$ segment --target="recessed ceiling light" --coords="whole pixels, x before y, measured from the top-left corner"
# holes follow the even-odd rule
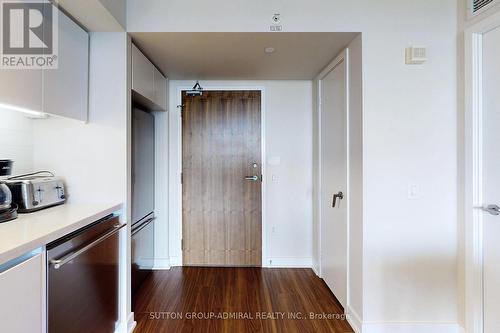
[[[270,54],[274,52],[275,50],[275,48],[271,47],[267,47],[264,49],[265,53]]]

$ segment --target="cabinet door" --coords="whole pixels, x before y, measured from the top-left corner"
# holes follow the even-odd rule
[[[88,111],[88,94],[89,52],[89,38],[88,33],[81,28],[62,12],[58,10],[58,68],[44,70],[43,75],[44,112],[84,121],[87,121]]]
[[[132,88],[135,92],[148,99],[149,101],[153,102],[155,98],[154,85],[154,66],[135,45],[132,45]]]
[[[166,110],[166,92],[167,86],[165,77],[164,77],[158,69],[154,68],[154,83],[155,95],[154,102],[157,106],[159,110]]]
[[[0,314],[0,332],[33,333],[41,333],[45,332],[45,295],[44,261],[42,254],[38,254],[0,273]]]
[[[42,104],[42,69],[0,69],[0,102],[4,107],[13,106],[41,112],[43,107]]]

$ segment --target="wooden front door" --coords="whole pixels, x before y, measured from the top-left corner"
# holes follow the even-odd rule
[[[182,186],[183,198],[182,206],[183,230],[183,265],[229,266],[261,266],[261,169],[261,91],[204,91],[202,96],[188,96],[183,91],[182,98],[182,161],[183,182]]]

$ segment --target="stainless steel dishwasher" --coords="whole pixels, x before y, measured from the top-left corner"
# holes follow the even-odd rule
[[[52,243],[47,246],[48,280],[48,333],[90,333],[113,333],[118,317],[119,254],[119,231],[125,224],[121,225],[118,216],[111,215],[88,226],[62,238]]]

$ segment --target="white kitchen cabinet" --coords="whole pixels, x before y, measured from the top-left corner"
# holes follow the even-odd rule
[[[0,106],[26,109],[86,121],[88,113],[88,102],[89,40],[88,33],[75,23],[57,8],[58,13],[58,68],[54,69],[0,69]]]
[[[167,95],[166,91],[167,87],[167,80],[162,74],[147,58],[136,46],[132,44],[132,83],[133,97],[134,101],[144,106],[148,109],[153,110],[167,110]]]
[[[8,264],[0,265],[0,281],[0,332],[33,333],[44,333],[46,330],[46,290],[45,265],[43,253],[38,253],[19,258],[19,262],[15,261],[10,265]]]
[[[153,102],[155,98],[154,81],[154,66],[138,48],[134,45],[132,45],[132,89],[138,94],[152,102]]]
[[[43,112],[84,121],[87,121],[88,115],[89,46],[89,34],[59,10],[58,21],[59,25],[58,34],[58,69],[47,69],[43,71]]]
[[[0,69],[0,108],[9,106],[41,112],[43,108],[42,101],[42,69]]]
[[[166,110],[167,108],[167,95],[166,91],[167,87],[167,81],[166,79],[157,68],[154,68],[154,91],[155,93],[154,102],[160,110]]]

